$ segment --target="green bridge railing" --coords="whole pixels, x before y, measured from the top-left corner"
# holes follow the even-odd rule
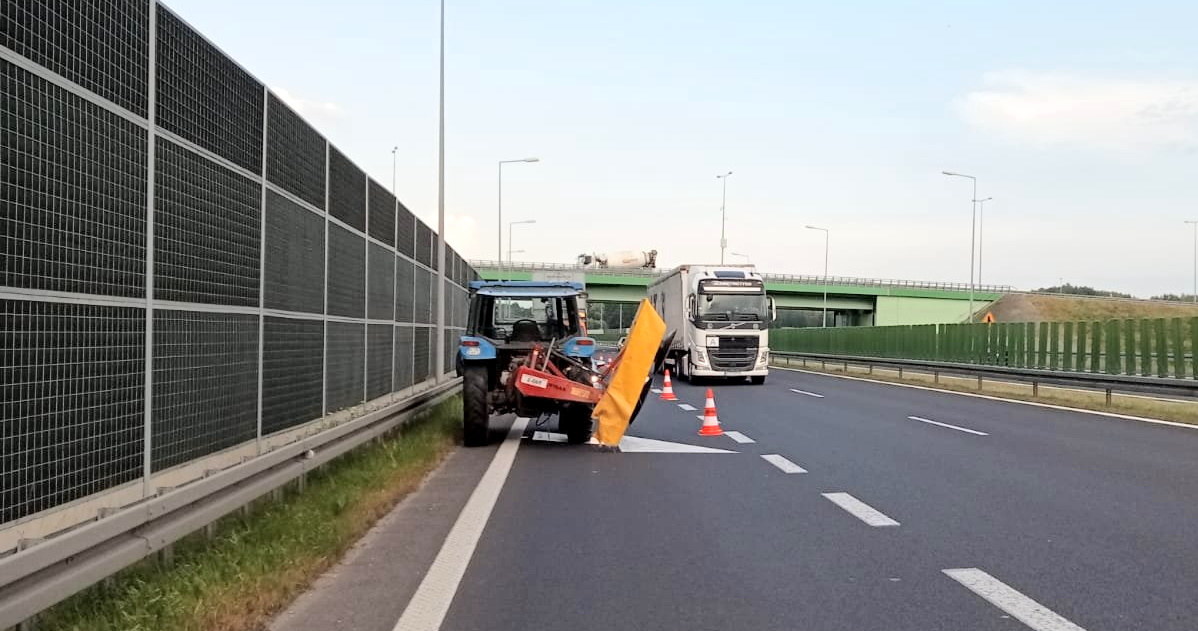
[[[1135,319],[1100,321],[973,324],[944,324],[868,327],[773,329],[769,335],[772,350],[850,356],[910,359],[1081,372],[1185,378],[1198,378],[1198,317],[1161,319]]]

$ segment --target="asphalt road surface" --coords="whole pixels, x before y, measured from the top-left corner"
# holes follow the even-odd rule
[[[494,447],[457,451],[424,487],[375,528],[339,567],[275,621],[274,631],[324,630],[711,629],[885,630],[1192,631],[1198,623],[1198,430],[777,369],[764,386],[713,384],[724,437],[698,437],[705,388],[675,382],[679,403],[650,400],[630,430],[630,450],[618,454],[555,442],[552,425],[538,428],[522,419],[493,419]]]

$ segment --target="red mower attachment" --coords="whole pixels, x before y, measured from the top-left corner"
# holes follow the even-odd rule
[[[550,361],[543,361],[544,350],[538,345],[533,351],[527,363],[517,368],[513,376],[516,389],[522,396],[539,397],[571,402],[593,404],[598,402],[605,392],[602,388],[590,386],[570,379]],[[536,368],[540,363],[540,369]]]

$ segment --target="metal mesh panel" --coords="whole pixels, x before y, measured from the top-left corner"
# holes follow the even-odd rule
[[[157,15],[156,56],[156,124],[252,172],[260,173],[262,161],[263,86],[234,62],[160,4]]]
[[[147,88],[149,5],[145,0],[74,0],[70,2],[48,2],[36,0],[6,0],[0,4],[0,44],[136,114],[145,118],[148,108]]]
[[[372,319],[381,319],[392,320],[395,306],[395,277],[394,273],[395,255],[388,248],[372,243],[369,246],[369,256],[368,317]]]
[[[266,190],[266,212],[264,302],[265,308],[314,313],[324,313],[324,280],[325,222],[323,218],[273,191]]]
[[[257,428],[257,387],[258,319],[255,315],[155,310],[153,338],[153,410],[151,452],[152,468],[157,471],[242,443],[255,437]]]
[[[322,413],[324,353],[324,321],[266,317],[264,323],[263,359],[262,432],[266,434],[289,428],[320,417]]]
[[[368,329],[367,352],[367,401],[388,393],[391,389],[393,363],[392,346],[393,324],[369,324]]]
[[[431,351],[431,339],[436,330],[428,328],[416,328],[414,331],[414,340],[413,349],[414,365],[413,374],[415,383],[420,383],[428,379],[431,374],[431,370],[430,363],[432,358]]]
[[[413,259],[427,266],[432,267],[432,255],[431,238],[433,233],[429,227],[421,221],[417,220],[415,231],[415,247]]]
[[[415,230],[415,217],[407,208],[400,204],[397,209],[396,216],[396,228],[397,238],[396,247],[399,252],[414,259]]]
[[[334,315],[363,318],[365,310],[365,239],[339,226],[329,224],[328,273],[328,287],[327,291],[328,313]]]
[[[431,276],[429,271],[417,265],[414,269],[414,321],[418,323],[422,323],[426,324],[431,323],[432,308],[431,299]]]
[[[266,175],[268,180],[318,208],[325,209],[325,181],[326,175],[325,162],[326,144],[325,139],[272,93],[269,97]]]
[[[446,329],[444,332],[444,354],[443,352],[444,361],[443,366],[447,372],[453,372],[455,364],[455,355],[457,351],[460,332],[452,329]]]
[[[15,66],[0,59],[0,92],[2,99],[0,158],[0,229],[0,282],[5,286],[134,297],[144,295],[147,133],[137,126]]]
[[[260,185],[169,141],[159,140],[156,148],[155,211],[155,297],[168,300],[250,306],[258,305],[260,252]]]
[[[395,246],[396,213],[395,197],[375,180],[369,180],[369,232],[370,236],[390,246]]]
[[[414,334],[412,327],[402,326],[395,326],[395,344],[393,368],[395,375],[394,385],[397,391],[413,386],[413,368]]]
[[[395,291],[396,305],[395,321],[402,322],[414,322],[414,306],[413,302],[414,292],[414,265],[406,259],[396,256],[396,287]]]
[[[362,232],[366,232],[366,175],[337,149],[330,144],[329,149],[329,211],[332,216]]]
[[[144,311],[138,308],[0,300],[0,515],[0,524],[136,479],[142,472],[144,365]]]
[[[362,403],[364,397],[364,381],[365,325],[356,323],[328,322],[327,327],[327,351],[326,412],[330,413]]]

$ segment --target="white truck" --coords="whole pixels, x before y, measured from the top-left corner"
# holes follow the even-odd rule
[[[670,271],[648,286],[648,298],[667,324],[667,334],[674,333],[673,343],[664,362],[680,378],[685,380],[710,377],[749,378],[754,385],[763,384],[768,374],[768,325],[775,318],[776,309],[772,298],[766,295],[764,281],[752,265],[682,265]]]

